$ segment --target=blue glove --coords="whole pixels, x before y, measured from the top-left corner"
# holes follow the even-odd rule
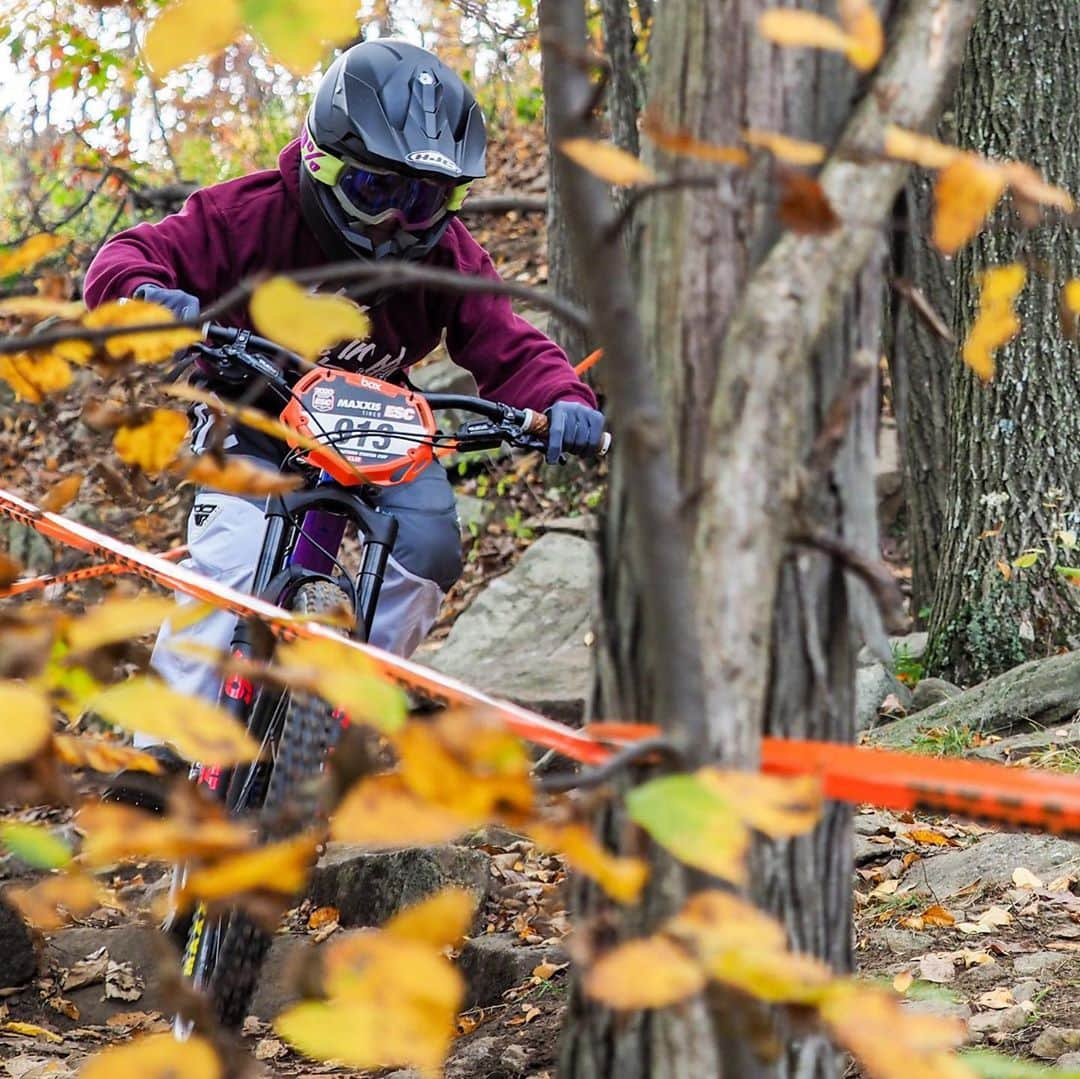
[[[135,289],[134,298],[157,304],[165,308],[174,314],[178,320],[184,321],[195,317],[199,314],[200,302],[194,295],[181,290],[163,288],[146,282]]]
[[[602,413],[577,401],[556,401],[546,412],[549,419],[549,427],[546,459],[548,463],[556,463],[563,452],[581,456],[595,456],[601,448],[605,420]]]

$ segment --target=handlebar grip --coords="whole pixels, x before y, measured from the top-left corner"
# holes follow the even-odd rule
[[[525,419],[523,423],[523,429],[528,433],[541,437],[547,436],[549,428],[549,419],[546,413],[526,409],[525,414]],[[597,452],[597,457],[605,457],[609,451],[612,443],[612,433],[605,430],[602,435],[600,446]]]

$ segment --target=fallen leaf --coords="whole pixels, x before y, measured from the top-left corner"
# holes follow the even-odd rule
[[[975,1000],[981,1007],[996,1010],[1001,1010],[1011,1007],[1016,1003],[1011,988],[1002,986],[982,993]]]
[[[321,906],[312,911],[308,918],[307,927],[312,930],[319,930],[325,926],[339,921],[339,912],[337,908],[332,906]]]
[[[104,996],[106,1000],[119,1000],[127,1002],[132,1002],[140,999],[143,994],[144,987],[141,979],[137,976],[131,963],[127,962],[122,963],[109,959],[105,973]]]
[[[939,905],[935,905],[922,912],[921,917],[926,925],[941,927],[948,927],[954,925],[956,920],[952,914]]]
[[[197,1035],[193,1035],[180,1042],[170,1033],[142,1035],[127,1043],[109,1048],[87,1060],[79,1071],[79,1079],[221,1079],[223,1072],[221,1063],[210,1042]]]
[[[52,486],[41,499],[40,507],[48,512],[60,513],[76,499],[84,479],[81,474],[72,474]]]
[[[994,964],[997,961],[985,951],[970,949],[962,949],[958,954],[966,969],[974,966]]]
[[[903,836],[912,841],[921,844],[942,846],[951,845],[951,840],[946,836],[941,833],[931,829],[913,829],[904,833]]]
[[[50,1042],[58,1043],[63,1041],[62,1037],[54,1032],[32,1023],[17,1021],[0,1022],[0,1031],[13,1033],[28,1037],[40,1037]]]
[[[557,973],[569,967],[568,963],[557,964],[547,961],[543,961],[531,970],[531,977],[541,981],[547,981]]]
[[[172,744],[181,756],[204,764],[226,766],[253,760],[258,756],[259,747],[233,716],[209,702],[182,694],[147,676],[140,676],[108,688],[93,701],[92,710],[106,721],[122,728],[154,735]]]
[[[998,906],[992,906],[978,917],[977,921],[981,924],[987,925],[993,927],[1001,927],[1012,923],[1014,919],[1012,915],[1006,910]]]
[[[115,433],[113,443],[118,456],[126,463],[137,466],[154,475],[168,467],[176,457],[188,431],[188,420],[183,414],[165,409],[154,409],[148,420],[134,426],[122,425]]]
[[[1043,881],[1037,876],[1029,870],[1023,867],[1017,867],[1012,874],[1012,880],[1014,885],[1019,888],[1035,890],[1043,888]]]
[[[253,320],[259,331],[278,343],[308,359],[314,359],[325,349],[344,340],[361,340],[370,336],[371,321],[358,304],[344,296],[310,294],[287,278],[274,277],[257,288],[251,298],[249,308]]]
[[[582,137],[563,140],[558,146],[561,153],[581,167],[609,184],[621,186],[656,182],[656,176],[651,169],[633,155],[611,143]]]
[[[288,493],[303,486],[305,480],[300,475],[262,467],[243,457],[228,456],[220,463],[208,453],[180,462],[180,470],[186,480],[210,488],[232,494],[257,496]]]
[[[85,986],[104,982],[110,959],[106,946],[102,946],[78,961],[63,974],[61,981],[62,988],[66,993]]]
[[[901,995],[906,994],[914,981],[914,975],[909,971],[905,971],[896,975],[892,982],[894,990]]]
[[[262,1038],[256,1045],[254,1055],[256,1060],[273,1060],[287,1052],[285,1044],[279,1040],[271,1038]]]
[[[72,378],[71,368],[66,360],[54,352],[35,355],[20,353],[0,356],[0,378],[7,382],[19,399],[39,404],[50,394],[63,391],[71,384]]]

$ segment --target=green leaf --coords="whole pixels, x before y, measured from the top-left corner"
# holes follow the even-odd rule
[[[1024,569],[1029,568],[1035,564],[1043,552],[1039,549],[1030,549],[1021,553],[1013,562],[1013,566],[1017,568]]]
[[[1080,567],[1059,566],[1055,566],[1055,571],[1060,575],[1071,581],[1080,580]]]
[[[1063,1069],[1029,1062],[1018,1058],[996,1053],[986,1050],[961,1051],[960,1058],[980,1079],[1080,1079],[1080,1069],[1071,1068]]]
[[[745,878],[744,856],[749,842],[749,831],[730,802],[717,791],[708,787],[695,775],[675,775],[658,778],[634,789],[627,795],[627,806],[631,819],[645,829],[654,840],[683,862],[735,883],[741,883]]]
[[[72,852],[68,845],[58,838],[46,826],[14,822],[6,822],[0,825],[0,839],[8,849],[24,862],[36,868],[45,869],[59,869],[69,864],[72,858]]]

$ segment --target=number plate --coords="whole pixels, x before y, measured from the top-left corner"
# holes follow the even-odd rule
[[[360,374],[321,367],[305,375],[294,388],[296,397],[282,413],[282,421],[305,436],[326,441],[347,463],[362,471],[366,481],[383,484],[405,482],[433,459],[431,439],[436,430],[431,411],[423,397],[407,389]],[[333,474],[341,482],[359,482],[331,456],[311,449],[307,458]]]

